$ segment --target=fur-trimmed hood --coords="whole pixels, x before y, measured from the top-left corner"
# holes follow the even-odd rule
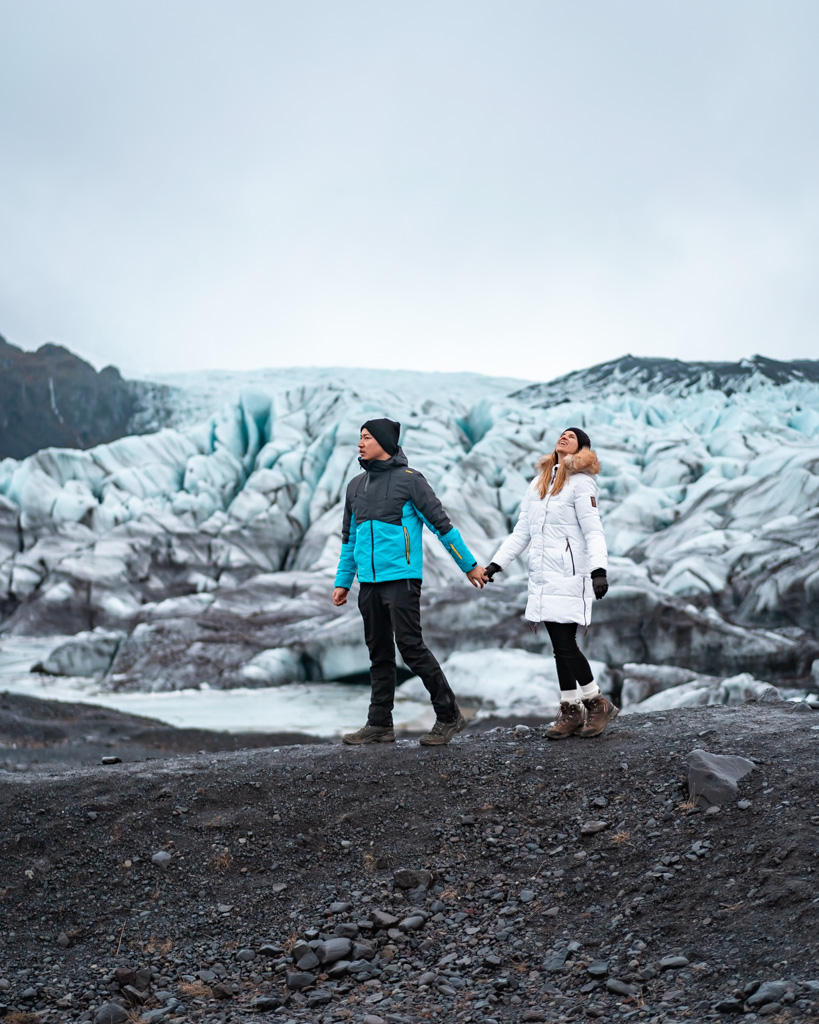
[[[601,470],[599,459],[593,450],[584,448],[573,454],[564,456],[563,464],[569,474],[581,473],[593,476],[599,474]],[[537,465],[538,470],[542,472],[547,462],[554,453],[550,453],[541,457]]]

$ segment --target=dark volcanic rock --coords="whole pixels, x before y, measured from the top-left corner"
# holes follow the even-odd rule
[[[134,433],[134,421],[141,409],[141,385],[123,380],[117,368],[109,366],[98,372],[90,365],[62,346],[46,344],[33,353],[21,350],[0,337],[0,458],[21,459],[44,447],[86,448]]]

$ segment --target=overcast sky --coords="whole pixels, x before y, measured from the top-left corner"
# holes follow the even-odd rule
[[[475,371],[541,380],[626,353],[731,360],[758,353],[784,359],[819,357],[819,60],[819,4],[814,0],[368,0],[0,0],[0,334],[27,350],[55,340],[97,365],[116,363],[127,376],[188,369],[328,365]]]

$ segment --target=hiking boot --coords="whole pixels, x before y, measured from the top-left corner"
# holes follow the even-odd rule
[[[578,735],[585,738],[597,736],[604,732],[610,722],[617,717],[619,710],[614,704],[601,695],[585,699],[582,702],[586,709],[587,722]]]
[[[452,722],[444,722],[437,718],[436,721],[430,732],[422,736],[419,741],[421,745],[444,745],[448,743],[452,737],[464,729],[467,723],[462,713],[459,710],[457,719]]]
[[[342,740],[344,744],[353,745],[358,745],[374,743],[384,743],[395,742],[395,738],[394,726],[378,726],[367,724],[355,732],[342,735]]]
[[[558,714],[554,722],[546,731],[546,737],[551,740],[561,740],[567,738],[579,730],[584,724],[585,715],[584,708],[580,702],[560,702]]]

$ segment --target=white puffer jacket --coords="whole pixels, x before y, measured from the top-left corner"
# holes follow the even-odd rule
[[[570,475],[561,491],[554,495],[549,492],[542,500],[537,487],[537,477],[531,483],[521,505],[518,520],[513,532],[491,560],[504,569],[530,545],[527,562],[529,593],[525,616],[529,621],[589,624],[594,597],[589,573],[595,568],[607,569],[607,549],[597,503],[598,487],[594,476],[601,471],[597,455],[587,448],[565,457],[563,461]]]

